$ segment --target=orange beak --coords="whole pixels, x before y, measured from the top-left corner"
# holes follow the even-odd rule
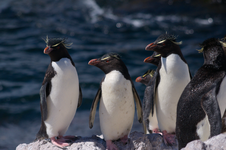
[[[153,43],[151,43],[147,45],[145,49],[145,50],[149,51],[153,51],[152,50],[156,45]]]
[[[49,54],[53,49],[48,46],[44,49],[44,54]]]
[[[139,77],[137,77],[135,81],[137,82],[141,82],[142,78],[140,75]]]
[[[88,62],[89,65],[93,65],[94,66],[100,62],[98,59],[93,59]]]
[[[146,63],[151,63],[153,59],[150,55],[149,57],[145,58],[144,61]]]

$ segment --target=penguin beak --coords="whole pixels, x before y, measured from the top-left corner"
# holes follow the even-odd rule
[[[145,64],[146,63],[153,63],[151,62],[155,59],[150,56],[144,59]]]
[[[142,78],[140,75],[139,77],[137,77],[135,81],[137,82],[141,82]]]
[[[88,64],[91,65],[95,66],[96,65],[101,62],[97,59],[93,59],[89,61]]]
[[[147,45],[145,49],[145,50],[150,51],[152,51],[154,47],[158,46],[157,45],[153,43],[151,43]]]
[[[47,46],[44,50],[44,54],[48,54],[54,49],[49,47],[51,46]]]

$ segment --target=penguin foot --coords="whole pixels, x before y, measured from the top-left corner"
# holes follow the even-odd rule
[[[123,136],[125,137],[120,138],[120,140],[123,144],[127,144],[128,139],[128,135]]]
[[[158,134],[162,135],[162,133],[158,130],[160,129],[156,128],[152,130],[152,132]]]
[[[62,136],[57,136],[59,137],[54,137],[50,138],[52,143],[57,146],[63,148],[69,146],[70,146],[71,142],[72,144],[71,140],[68,140],[66,139]]]
[[[65,139],[52,137],[51,140],[52,143],[57,146],[63,148],[70,145],[70,144],[65,141]]]
[[[176,135],[175,134],[171,134],[167,133],[167,132],[165,129],[163,132],[162,130],[163,137],[165,144],[171,145],[175,145],[176,143]]]
[[[110,140],[106,140],[106,146],[107,148],[105,149],[110,150],[118,150],[117,146]]]

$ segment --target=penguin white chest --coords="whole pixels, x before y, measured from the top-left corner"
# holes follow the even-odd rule
[[[75,68],[71,63],[70,59],[65,58],[61,58],[58,62],[52,62],[52,67],[53,67],[55,72],[56,72],[55,76],[52,78],[51,83],[51,90],[50,94],[47,98],[47,102],[48,112],[47,119],[45,122],[47,130],[47,134],[51,137],[55,136],[62,135],[66,132],[76,112],[78,102],[79,92],[79,84],[77,72]]]
[[[226,78],[225,76],[221,83],[219,90],[219,92],[217,96],[218,103],[220,108],[221,113],[221,117],[223,117],[226,107],[226,91],[225,93],[226,89]]]
[[[161,130],[165,130],[168,132],[175,132],[176,122],[176,110],[177,104],[182,93],[184,89],[189,82],[190,81],[190,77],[189,70],[187,64],[183,62],[179,55],[175,54],[172,54],[165,58],[161,57],[161,67],[159,71],[160,77],[160,81],[156,92],[157,108],[157,118],[159,123],[159,127]]]
[[[106,75],[101,87],[102,93],[99,110],[100,122],[101,130],[104,136],[105,140],[116,140],[126,135],[128,135],[132,127],[134,116],[135,109],[134,100],[132,89],[132,85],[130,80],[125,79],[123,75],[118,71],[114,70],[107,74]]]
[[[210,126],[207,114],[204,119],[199,122],[196,127],[196,132],[200,139],[200,140],[204,141],[208,140],[208,139],[210,136]]]

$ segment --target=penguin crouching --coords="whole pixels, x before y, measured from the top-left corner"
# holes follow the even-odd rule
[[[50,39],[46,38],[47,47],[44,49],[44,53],[50,55],[51,61],[45,75],[40,91],[40,102],[41,116],[42,120],[41,127],[39,131],[36,136],[36,140],[44,139],[46,138],[50,138],[52,143],[57,146],[62,147],[68,146],[71,144],[67,141],[74,141],[76,136],[67,136],[63,137],[69,126],[76,112],[77,108],[81,105],[82,101],[82,95],[81,90],[79,86],[79,81],[77,72],[73,62],[66,48],[67,44],[66,44],[64,39]]]
[[[198,139],[204,141],[212,137],[221,133],[221,118],[223,115],[218,104],[220,100],[219,96],[225,93],[225,88],[221,87],[225,80],[226,70],[226,58],[220,42],[214,38],[205,40],[202,44],[202,48],[200,52],[203,52],[204,60],[204,64],[199,68],[197,72],[193,78],[186,87],[183,92],[179,100],[177,107],[176,135],[178,140],[178,144],[179,149],[185,147],[190,141]]]
[[[92,128],[95,117],[96,110],[98,102],[100,101],[99,108],[100,128],[106,142],[106,149],[111,150],[119,149],[112,141],[120,139],[122,143],[126,143],[133,124],[134,115],[135,111],[135,106],[134,101],[135,99],[136,105],[138,118],[139,122],[142,122],[142,109],[141,102],[128,72],[127,68],[121,59],[119,55],[114,53],[110,53],[105,55],[100,58],[90,60],[88,64],[95,66],[101,69],[105,74],[105,76],[101,82],[100,87],[92,104],[90,112],[90,117],[89,124],[90,128]]]

